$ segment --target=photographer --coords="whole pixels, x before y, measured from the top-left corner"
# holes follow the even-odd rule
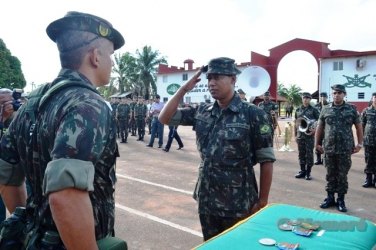
[[[3,129],[7,127],[5,125],[7,121],[12,115],[14,111],[13,106],[13,102],[12,91],[8,89],[2,88],[0,90],[0,140],[3,134]],[[5,220],[6,214],[6,212],[4,204],[2,198],[0,198],[0,223]]]

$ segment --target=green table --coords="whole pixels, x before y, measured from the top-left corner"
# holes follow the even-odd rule
[[[260,238],[270,238],[278,242],[300,243],[299,249],[329,250],[334,249],[358,250],[362,249],[367,250],[376,249],[376,226],[373,222],[357,217],[341,214],[331,213],[320,210],[309,209],[302,207],[283,204],[271,204],[218,236],[202,244],[195,248],[197,250],[229,250],[262,249],[279,249],[274,246],[266,246],[259,243]],[[320,224],[320,228],[308,237],[297,235],[290,231],[283,231],[277,226],[289,220],[297,220],[313,224]],[[326,230],[322,236],[317,235],[320,230]]]

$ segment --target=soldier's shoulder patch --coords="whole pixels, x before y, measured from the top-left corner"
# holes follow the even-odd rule
[[[271,129],[269,125],[267,124],[263,124],[265,125],[260,126],[260,133],[263,134],[270,133]]]

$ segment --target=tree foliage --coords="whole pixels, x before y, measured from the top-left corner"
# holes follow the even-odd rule
[[[17,57],[11,55],[11,53],[7,48],[5,44],[1,38],[0,40],[0,87],[3,88],[8,88],[10,89],[19,88],[23,89],[26,85],[26,82],[23,74],[21,68],[21,64]]]
[[[301,94],[300,94],[302,90],[300,87],[294,84],[293,84],[287,88],[287,87],[283,86],[285,85],[280,83],[278,85],[278,90],[277,90],[279,95],[285,97],[289,103],[293,104],[295,106],[300,106],[302,103]]]

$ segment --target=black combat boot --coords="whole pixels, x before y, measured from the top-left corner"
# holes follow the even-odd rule
[[[374,174],[373,185],[376,189],[376,174]]]
[[[321,208],[325,209],[336,205],[334,195],[334,193],[328,192],[328,194],[327,198],[325,198],[323,203],[320,204],[320,208]]]
[[[304,178],[306,175],[306,170],[305,165],[300,165],[301,169],[302,170],[298,172],[295,176],[295,178]]]
[[[371,173],[367,173],[366,175],[366,179],[363,185],[361,185],[365,188],[371,187],[375,185],[374,184],[372,180],[372,175]]]
[[[322,165],[323,163],[322,159],[321,158],[321,153],[316,153],[317,160],[316,161],[314,164],[317,165]]]
[[[311,180],[312,179],[310,173],[311,175],[311,172],[312,166],[307,166],[307,169],[305,179],[307,180]]]
[[[344,194],[338,194],[337,205],[337,207],[338,211],[343,212],[347,212],[347,209],[345,205],[344,198]]]

